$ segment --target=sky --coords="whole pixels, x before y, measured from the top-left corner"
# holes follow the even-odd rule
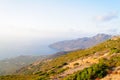
[[[29,46],[33,47],[31,46],[35,43],[37,46],[41,43],[49,44],[53,42],[58,41],[69,39],[72,39],[87,36],[91,36],[99,33],[114,34],[119,34],[120,32],[120,5],[120,0],[0,0],[0,50],[0,55],[8,55],[6,54],[12,55],[16,49],[19,54],[21,49],[22,51],[22,48],[30,50]],[[37,43],[35,42],[40,43],[37,45]],[[11,54],[8,53],[11,52]]]

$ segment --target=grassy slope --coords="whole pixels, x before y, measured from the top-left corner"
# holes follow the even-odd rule
[[[108,56],[110,58],[105,58],[100,60],[99,63],[93,65],[80,71],[78,71],[75,73],[71,75],[66,76],[64,79],[65,80],[98,80],[96,79],[100,80],[99,79],[104,77],[108,74],[112,73],[113,69],[120,66],[120,53],[114,53],[114,55],[110,57]]]

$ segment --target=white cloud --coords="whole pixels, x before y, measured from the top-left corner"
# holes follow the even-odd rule
[[[110,12],[112,13],[108,13],[107,15],[102,15],[96,16],[96,20],[98,21],[102,21],[102,22],[106,21],[110,21],[114,19],[118,18],[118,13],[116,12]]]

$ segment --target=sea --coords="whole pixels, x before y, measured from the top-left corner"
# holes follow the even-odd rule
[[[51,48],[48,46],[52,43],[46,42],[39,42],[38,40],[38,42],[20,43],[22,44],[17,43],[6,46],[2,47],[4,46],[0,46],[0,60],[8,58],[6,59],[11,58],[12,58],[23,55],[29,55],[33,56],[48,55],[53,54],[59,52],[58,50]]]

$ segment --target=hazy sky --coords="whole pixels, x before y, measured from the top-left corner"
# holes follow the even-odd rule
[[[25,43],[28,45],[31,42],[37,40],[37,41],[41,40],[41,41],[45,40],[52,41],[50,40],[55,40],[70,39],[84,36],[88,36],[99,33],[118,34],[119,34],[120,30],[120,0],[0,0],[0,45],[1,43],[0,50],[0,54],[1,54],[5,53],[1,51],[5,50],[10,48],[6,46],[15,46],[15,43],[18,47],[19,46]]]

